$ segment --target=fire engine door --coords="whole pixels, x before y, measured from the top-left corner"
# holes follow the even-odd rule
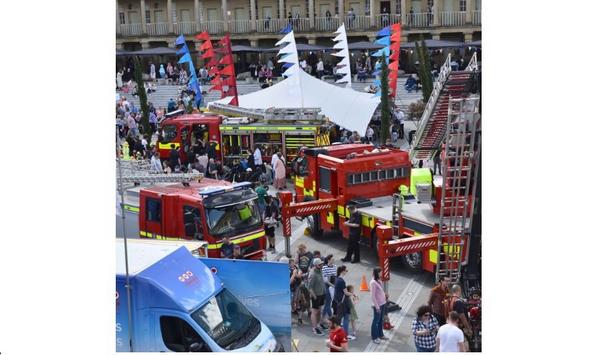
[[[183,150],[186,154],[188,150],[191,142],[191,141],[189,132],[191,127],[187,126],[182,128],[181,127],[180,135],[181,141],[181,145],[183,149]]]
[[[186,204],[184,204],[182,208],[183,234],[186,239],[192,239],[203,240],[203,232],[202,215],[201,208],[197,206]]]
[[[152,197],[146,196],[145,201],[144,221],[143,228],[140,232],[141,237],[146,237],[156,239],[156,237],[162,234],[162,201],[160,197]]]

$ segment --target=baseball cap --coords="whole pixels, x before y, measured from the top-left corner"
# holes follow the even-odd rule
[[[323,262],[320,258],[316,258],[314,259],[313,260],[313,266],[317,266],[323,263]]]

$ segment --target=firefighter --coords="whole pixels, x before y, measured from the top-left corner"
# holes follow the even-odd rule
[[[360,262],[360,248],[359,243],[361,232],[361,214],[357,210],[355,205],[349,205],[348,208],[350,215],[349,220],[343,223],[349,227],[349,238],[347,252],[346,256],[341,260],[345,262],[351,261],[351,263],[356,263]],[[351,258],[355,255],[352,261]]]
[[[400,206],[400,213],[405,203],[405,197],[407,197],[409,193],[409,190],[407,186],[403,184],[401,185],[400,185],[398,189],[399,191],[399,197],[400,203],[399,208]]]

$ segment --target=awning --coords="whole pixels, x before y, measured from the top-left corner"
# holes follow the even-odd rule
[[[358,42],[349,43],[348,45],[348,49],[351,50],[370,50],[383,48],[383,46],[381,45],[370,42],[364,41],[360,41]]]
[[[441,40],[425,39],[425,43],[428,49],[451,48],[462,48],[466,46],[466,43],[462,42],[450,41]],[[406,43],[401,43],[399,48],[406,49],[411,49],[415,48],[415,42],[408,42]],[[420,45],[421,41],[417,41]]]

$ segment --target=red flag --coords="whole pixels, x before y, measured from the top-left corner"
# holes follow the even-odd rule
[[[202,54],[201,58],[205,59],[208,58],[212,58],[216,55],[215,54],[212,48],[211,48],[207,50]]]
[[[195,36],[195,38],[199,40],[206,41],[210,40],[210,36],[209,36],[208,32],[204,31]]]
[[[398,70],[398,61],[391,61],[389,64],[389,69],[392,73],[393,72]]]
[[[215,90],[222,91],[222,85],[220,84],[218,84],[213,86],[208,90],[212,90],[210,91]]]
[[[219,64],[225,65],[229,65],[233,64],[233,59],[231,55],[225,55],[219,62]]]
[[[390,26],[391,28],[392,34],[395,33],[401,33],[401,24],[399,23],[395,23]]]
[[[212,49],[212,44],[210,40],[206,40],[208,41],[204,41],[200,46],[200,50],[204,52],[205,51],[209,49]]]
[[[234,66],[232,65],[228,65],[230,66],[227,66],[220,71],[218,72],[221,74],[229,76],[234,76],[235,74],[234,70]]]
[[[222,81],[222,78],[219,76],[215,76],[210,82],[211,85],[221,85]]]

